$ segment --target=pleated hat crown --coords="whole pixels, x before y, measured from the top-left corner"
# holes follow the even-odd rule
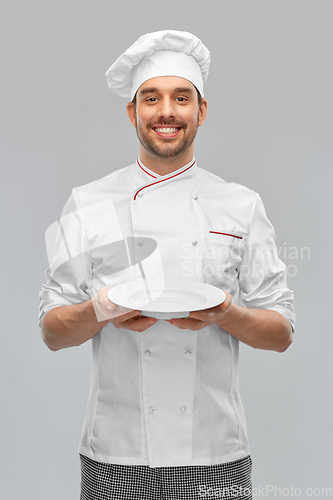
[[[132,100],[137,90],[146,81],[157,76],[178,76],[189,80],[198,90],[203,98],[204,94],[203,83],[207,80],[210,62],[210,52],[198,37],[188,32],[171,30],[164,30],[143,35],[124,52],[112,65],[106,72],[107,83],[109,88],[122,97]]]

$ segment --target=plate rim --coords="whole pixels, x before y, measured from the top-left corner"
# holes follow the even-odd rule
[[[191,285],[191,289],[195,283],[199,286],[204,286],[204,288],[208,288],[216,290],[221,296],[221,303],[219,300],[216,304],[216,300],[212,301],[215,305],[210,305],[203,307],[195,307],[191,308],[190,312],[195,311],[203,310],[215,307],[219,304],[223,303],[226,299],[226,295],[223,290],[211,284],[197,281],[183,280],[166,280],[165,284],[165,288],[175,288],[182,291],[188,291]],[[129,286],[129,284],[137,283],[138,284],[142,284],[142,280],[132,280],[127,282],[121,283],[112,288],[108,292],[108,298],[113,302],[122,307],[133,309],[132,305],[124,303],[120,304],[113,299],[113,300],[109,297],[109,293],[117,288]],[[174,310],[162,311],[153,311],[148,307],[151,302],[145,306],[136,308],[137,310],[141,310],[143,312],[167,314],[173,313],[189,312],[187,311]],[[184,289],[176,286],[172,286],[172,284],[181,283],[185,285]],[[152,285],[152,282],[159,282],[162,280],[155,280],[148,280]]]

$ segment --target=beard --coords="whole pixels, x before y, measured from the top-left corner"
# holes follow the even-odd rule
[[[163,159],[173,159],[181,155],[190,147],[194,140],[198,130],[199,114],[198,113],[196,126],[193,131],[188,131],[187,123],[174,123],[171,121],[166,124],[166,120],[153,124],[159,126],[167,125],[177,127],[181,127],[182,138],[175,145],[168,139],[159,138],[159,142],[155,142],[154,137],[149,136],[149,131],[153,129],[148,122],[147,126],[144,129],[138,126],[137,116],[136,119],[136,130],[137,136],[141,144],[149,153],[158,158]]]

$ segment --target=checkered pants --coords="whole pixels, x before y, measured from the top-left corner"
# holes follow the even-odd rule
[[[99,463],[80,454],[81,464],[81,493],[80,500],[200,500],[204,499],[243,500],[252,500],[251,483],[252,461],[250,455],[237,461],[222,464],[205,466],[179,466],[151,468],[145,465],[126,465]]]

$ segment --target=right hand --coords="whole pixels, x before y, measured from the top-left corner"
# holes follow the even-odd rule
[[[115,304],[109,300],[107,294],[111,287],[104,287],[98,292],[97,296],[92,299],[96,315],[98,321],[110,320],[116,328],[122,328],[134,331],[143,332],[157,322],[158,319],[142,316],[141,311],[129,309]]]

